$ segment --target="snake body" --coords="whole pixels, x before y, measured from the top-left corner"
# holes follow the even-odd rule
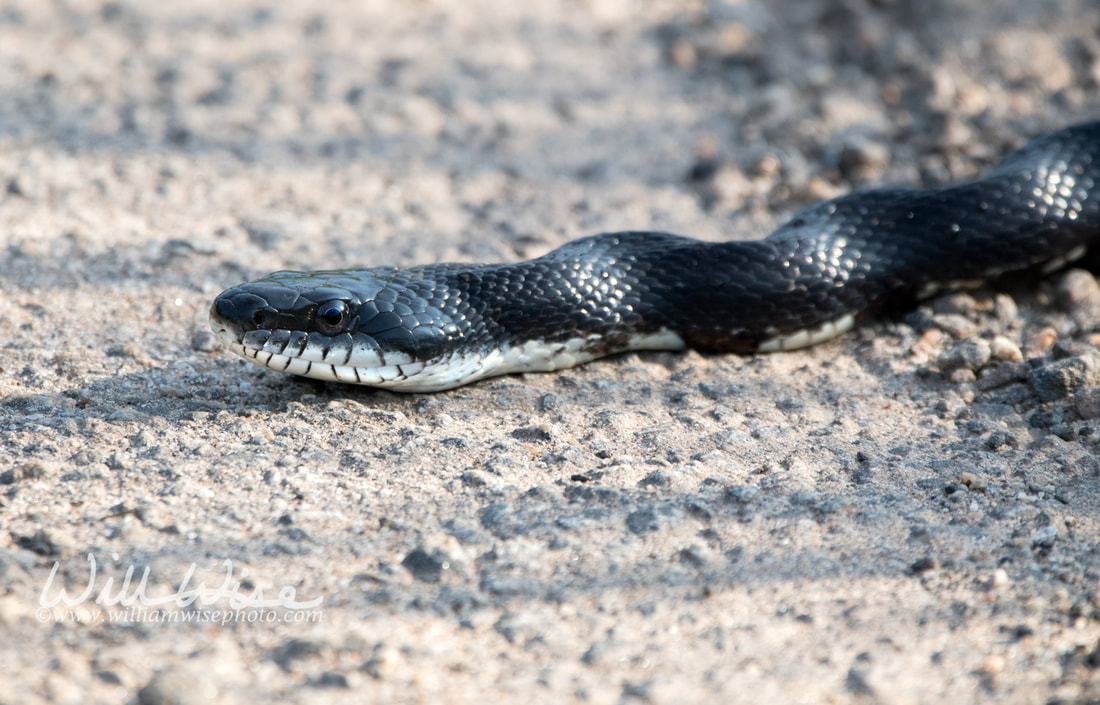
[[[1080,257],[1100,239],[1100,121],[1067,128],[1034,139],[978,179],[934,189],[880,189],[853,193],[809,207],[763,240],[710,243],[661,232],[607,233],[579,239],[536,259],[518,263],[474,265],[447,264],[308,272],[281,272],[225,290],[211,305],[211,327],[229,350],[267,368],[315,378],[412,391],[438,391],[504,373],[560,369],[627,350],[693,348],[708,351],[745,353],[795,349],[830,339],[886,308],[908,305],[940,291],[969,286],[1007,275],[1051,272]]]

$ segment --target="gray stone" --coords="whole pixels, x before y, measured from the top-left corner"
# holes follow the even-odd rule
[[[1094,354],[1068,358],[1031,370],[1031,386],[1042,401],[1052,401],[1066,397],[1081,387],[1097,384],[1100,380],[1100,363]]]
[[[512,437],[518,440],[528,442],[547,442],[551,440],[551,434],[549,428],[544,425],[534,425],[515,429],[512,433]]]
[[[976,386],[981,391],[986,391],[1027,379],[1029,369],[1027,365],[1022,363],[1004,362],[988,371],[977,379]]]
[[[938,297],[931,301],[931,307],[934,314],[955,314],[963,316],[968,316],[973,315],[977,308],[977,304],[973,296],[961,292],[957,292]]]
[[[402,561],[401,565],[407,569],[418,580],[430,583],[437,583],[441,581],[444,568],[442,559],[432,555],[419,547],[410,552]]]
[[[948,372],[958,369],[966,369],[977,371],[990,360],[992,354],[990,345],[987,341],[980,339],[962,341],[941,355],[936,361],[942,372]]]
[[[1083,306],[1096,307],[1100,306],[1100,286],[1093,275],[1087,271],[1080,269],[1074,269],[1068,271],[1059,278],[1056,284],[1056,293],[1060,304],[1068,308],[1074,308]]]
[[[881,142],[862,136],[853,136],[845,141],[837,157],[837,165],[845,179],[864,179],[871,178],[881,173],[888,161],[890,152],[889,148]]]
[[[1076,412],[1080,418],[1086,420],[1095,418],[1100,416],[1100,388],[1086,388],[1078,391],[1074,396],[1073,400]]]
[[[350,686],[348,679],[345,675],[334,671],[326,671],[316,678],[310,681],[309,685],[313,687],[324,688],[331,688],[348,689]]]
[[[966,317],[956,314],[935,314],[932,318],[932,323],[938,328],[950,334],[959,339],[964,338],[972,334],[976,328],[975,324]]]

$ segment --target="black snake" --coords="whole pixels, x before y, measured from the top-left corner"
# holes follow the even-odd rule
[[[935,293],[1011,274],[1051,272],[1080,257],[1100,236],[1100,121],[1062,129],[1033,140],[978,179],[934,189],[882,189],[853,193],[807,208],[764,240],[710,243],[660,232],[609,232],[577,240],[534,260],[511,264],[436,264],[403,269],[388,267],[311,272],[281,272],[225,290],[211,305],[211,327],[228,349],[260,365],[298,375],[410,391],[436,391],[511,372],[557,370],[624,350],[692,348],[743,353],[795,349],[828,340],[884,308],[906,305]]]

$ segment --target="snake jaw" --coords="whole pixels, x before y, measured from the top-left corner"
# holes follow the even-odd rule
[[[211,308],[211,328],[224,347],[248,361],[273,370],[321,380],[360,384],[406,392],[427,392],[447,390],[488,377],[515,372],[564,369],[615,352],[602,346],[600,336],[588,335],[555,342],[533,341],[492,350],[481,355],[476,351],[464,353],[438,347],[438,337],[429,339],[437,346],[426,345],[420,349],[436,351],[427,358],[419,359],[399,350],[382,348],[374,338],[359,331],[335,336],[277,328],[271,331],[250,323],[252,308],[232,304],[219,297]],[[621,349],[682,349],[685,341],[670,331],[660,332],[623,343]],[[227,290],[228,299],[241,295],[239,291]],[[253,305],[259,303],[246,297],[245,301]]]
[[[368,340],[352,340],[348,334],[324,341],[299,331],[278,330],[274,331],[252,331],[242,334],[212,318],[212,328],[217,338],[228,350],[250,362],[274,370],[321,380],[366,384],[384,387],[401,381],[423,369],[424,363],[419,363],[399,354],[385,354]]]

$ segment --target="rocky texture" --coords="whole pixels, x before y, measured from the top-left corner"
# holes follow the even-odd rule
[[[1100,534],[1094,341],[1098,285],[1086,271],[940,298],[811,350],[770,356],[626,355],[562,373],[504,378],[443,394],[413,397],[285,378],[218,351],[206,330],[206,307],[220,288],[277,269],[535,257],[577,235],[624,228],[660,228],[711,239],[760,236],[804,204],[869,183],[935,183],[973,175],[1036,133],[1100,114],[1100,16],[1088,0],[901,3],[868,0],[512,3],[112,2],[0,2],[0,246],[0,702],[745,702],[1080,702],[1100,699],[1097,538]],[[150,598],[205,583],[207,600],[138,615],[112,603],[130,566]],[[96,560],[95,592],[68,611],[40,613],[40,596],[80,595],[90,581],[89,554]],[[234,609],[260,590],[266,600],[322,601],[313,609]]]

